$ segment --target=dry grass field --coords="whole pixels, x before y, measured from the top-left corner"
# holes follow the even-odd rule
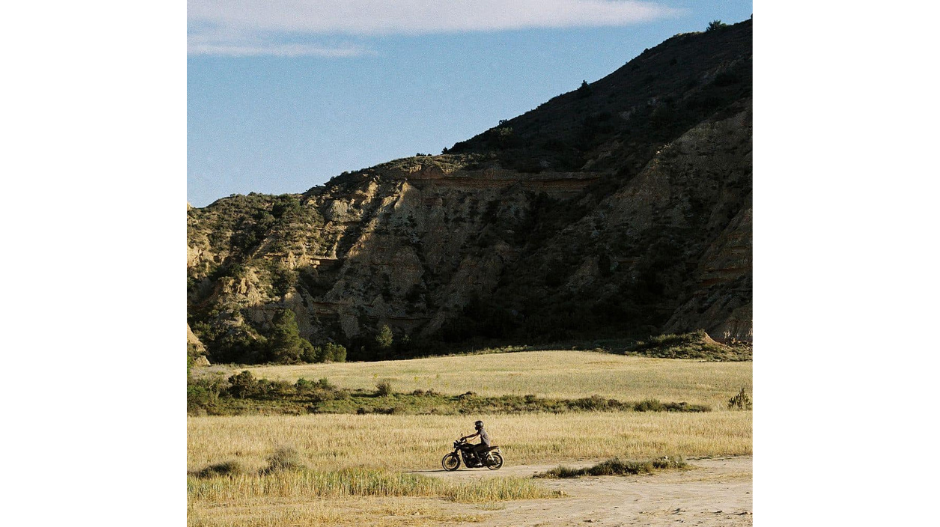
[[[301,377],[311,380],[326,378],[339,387],[351,389],[374,389],[377,382],[384,379],[390,380],[395,391],[408,392],[419,389],[454,395],[470,391],[489,396],[534,394],[541,397],[576,398],[594,395],[631,401],[655,398],[660,400],[712,405],[717,410],[735,393],[745,386],[750,391],[752,374],[752,362],[708,362],[692,360],[661,359],[582,351],[538,351],[528,352],[453,356],[397,361],[269,366],[238,368],[215,366],[207,370],[229,375],[246,368],[259,378],[294,381]]]
[[[675,413],[604,412],[577,414],[543,414],[500,416],[452,416],[338,415],[189,417],[188,422],[188,469],[193,472],[211,464],[237,460],[248,469],[257,470],[265,466],[265,460],[278,446],[289,446],[297,450],[304,466],[318,470],[335,470],[352,467],[386,468],[394,470],[437,469],[443,456],[456,438],[473,432],[473,420],[483,418],[494,442],[500,446],[508,463],[527,464],[597,459],[615,456],[640,459],[664,455],[702,456],[751,454],[751,412],[725,412]]]
[[[515,500],[565,500],[540,481],[517,476],[507,477],[515,465],[554,465],[617,458],[642,460],[666,455],[692,457],[752,454],[752,412],[725,410],[726,401],[743,387],[751,387],[751,363],[718,363],[626,357],[590,352],[557,351],[449,357],[403,361],[248,368],[258,377],[285,380],[327,378],[339,387],[374,389],[378,379],[390,379],[396,392],[420,389],[456,394],[471,390],[485,395],[530,394],[554,397],[583,397],[595,394],[628,400],[655,399],[710,404],[714,411],[703,413],[639,412],[597,412],[550,414],[440,416],[408,415],[192,416],[188,418],[189,524],[195,526],[370,525],[448,525],[490,522],[492,512]],[[483,418],[495,443],[501,446],[508,470],[484,474],[491,477],[453,480],[423,477],[421,471],[437,471],[454,438],[472,432],[472,422]],[[296,453],[294,462],[305,468],[261,475],[276,450],[286,447]],[[194,474],[210,466],[229,462],[238,468],[234,475],[199,477]],[[219,366],[203,374],[230,373]]]

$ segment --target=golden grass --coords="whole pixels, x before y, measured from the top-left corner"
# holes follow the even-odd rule
[[[484,515],[453,510],[438,500],[426,498],[380,498],[314,499],[298,497],[294,498],[257,498],[222,504],[202,501],[191,501],[188,510],[188,524],[193,527],[276,527],[321,525],[338,526],[366,526],[389,527],[416,526],[483,522]]]
[[[231,477],[189,478],[189,525],[210,527],[233,526],[262,527],[301,525],[344,525],[417,526],[490,521],[483,511],[500,509],[498,500],[540,497],[546,490],[530,480],[494,477],[460,484],[409,475],[402,472],[440,469],[441,458],[451,450],[451,441],[472,431],[473,420],[483,419],[494,442],[501,447],[507,466],[526,464],[557,464],[618,458],[640,460],[664,456],[748,455],[752,453],[752,411],[726,411],[727,400],[751,383],[751,363],[719,363],[628,357],[591,352],[559,351],[446,357],[405,361],[258,367],[247,368],[257,377],[282,380],[326,378],[343,388],[374,390],[376,382],[388,378],[397,392],[425,389],[454,395],[470,391],[483,395],[532,394],[543,397],[577,398],[595,395],[630,401],[649,399],[711,405],[715,411],[704,413],[597,412],[554,414],[436,416],[430,415],[332,415],[188,417],[188,470],[193,473],[216,463],[235,462],[243,472]],[[278,447],[292,447],[305,470],[257,476]],[[215,366],[199,374],[230,374],[244,369]],[[458,503],[474,503],[472,512]]]
[[[276,498],[345,498],[355,496],[378,497],[438,497],[461,503],[486,503],[497,501],[554,497],[558,495],[541,487],[529,478],[511,477],[455,482],[420,475],[373,469],[350,468],[334,471],[292,470],[263,475],[259,474],[248,474],[202,478],[190,476],[188,480],[188,494],[192,500],[223,502],[263,497]]]
[[[725,412],[704,413],[632,413],[537,414],[502,416],[451,416],[339,415],[273,416],[188,417],[188,470],[197,471],[211,464],[235,460],[252,472],[266,466],[266,459],[278,446],[289,445],[297,450],[302,464],[314,470],[337,470],[350,467],[367,467],[397,470],[439,469],[441,459],[450,449],[452,440],[472,432],[472,421],[482,417],[495,444],[501,446],[507,464],[559,463],[575,460],[592,460],[609,458],[646,459],[662,455],[680,455],[685,457],[752,454],[751,412]]]
[[[470,391],[489,396],[534,394],[541,397],[576,398],[595,395],[627,401],[638,401],[649,398],[673,402],[685,401],[694,404],[706,404],[718,409],[724,407],[729,399],[743,387],[751,388],[752,362],[702,362],[691,360],[663,359],[624,356],[584,351],[539,351],[511,353],[440,357],[402,361],[387,361],[367,363],[346,363],[236,368],[218,366],[209,371],[220,371],[228,374],[247,369],[259,378],[294,381],[301,377],[311,380],[326,378],[341,388],[374,390],[377,382],[388,378],[396,392],[432,389],[440,393],[459,394]]]

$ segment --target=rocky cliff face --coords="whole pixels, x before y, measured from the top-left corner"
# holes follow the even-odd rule
[[[447,155],[410,157],[338,177],[301,195],[268,196],[253,194],[222,199],[204,209],[188,209],[189,324],[214,360],[252,360],[278,308],[294,310],[301,334],[314,342],[334,340],[351,346],[350,358],[359,359],[379,326],[390,325],[398,338],[418,342],[456,342],[479,337],[504,340],[549,340],[591,335],[613,336],[704,329],[717,339],[751,340],[751,26],[749,21],[719,30],[673,37],[597,83],[562,96],[451,149]]]

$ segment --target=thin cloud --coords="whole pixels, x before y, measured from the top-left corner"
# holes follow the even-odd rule
[[[676,15],[682,11],[647,2],[615,0],[305,0],[188,0],[189,20],[261,31],[280,31],[331,34],[379,35],[384,34],[420,34],[477,31],[493,31],[532,28],[550,28],[596,26],[617,26],[648,21]]]
[[[361,56],[374,53],[365,48],[355,46],[345,47],[327,47],[305,44],[277,43],[249,44],[244,45],[206,42],[207,43],[189,43],[188,55],[207,55],[241,57],[262,56],[297,57],[305,56],[332,57],[340,58]]]
[[[321,42],[313,43],[298,40],[269,32],[261,33],[239,28],[223,28],[191,23],[189,28],[188,55],[208,55],[242,57],[259,56],[297,57],[304,56],[331,57],[354,57],[363,55],[374,54],[372,50],[361,45],[345,42],[325,44]]]
[[[621,0],[284,0],[188,0],[190,28],[189,54],[226,54],[241,55],[264,54],[339,56],[353,56],[369,52],[366,48],[346,47],[331,48],[312,44],[244,42],[264,38],[270,41],[288,37],[321,37],[329,35],[370,36],[401,34],[410,35],[550,28],[621,26],[680,15],[683,11],[648,2]],[[220,34],[227,35],[223,40],[214,37]]]

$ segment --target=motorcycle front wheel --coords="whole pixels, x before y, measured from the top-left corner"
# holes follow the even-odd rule
[[[458,469],[460,465],[460,460],[458,456],[454,453],[450,453],[442,458],[442,465],[445,470],[449,471],[453,471]]]
[[[487,463],[487,468],[491,470],[496,470],[500,468],[503,464],[503,459],[499,453],[494,452],[490,454],[491,460]]]

